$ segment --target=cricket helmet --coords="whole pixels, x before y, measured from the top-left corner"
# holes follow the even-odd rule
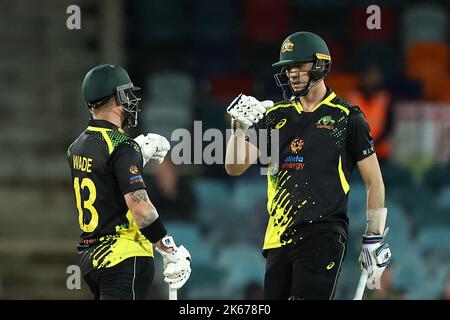
[[[82,85],[82,95],[85,102],[89,109],[95,108],[103,104],[112,97],[115,97],[118,103],[122,105],[125,111],[125,124],[130,127],[136,127],[139,109],[139,102],[141,99],[137,97],[133,92],[134,91],[140,90],[140,88],[134,86],[126,70],[119,66],[115,66],[110,64],[103,64],[95,67],[89,71],[84,78]]]
[[[280,51],[279,61],[271,65],[274,67],[281,67],[281,72],[274,75],[277,85],[282,88],[285,99],[289,99],[293,97],[305,96],[313,86],[323,79],[330,73],[331,63],[331,58],[329,50],[324,40],[319,36],[310,32],[297,32],[287,37],[283,42]],[[307,63],[314,62],[313,66],[309,73],[309,79],[305,86],[301,91],[295,92],[291,86],[289,78],[286,73],[287,69],[292,65],[298,63]]]

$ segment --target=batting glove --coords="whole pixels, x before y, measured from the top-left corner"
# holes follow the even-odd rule
[[[164,160],[165,157],[170,149],[170,144],[168,140],[164,137],[157,134],[150,133],[146,134],[142,134],[138,136],[138,137],[134,139],[140,146],[143,158],[143,167],[151,160],[156,160],[161,164]]]
[[[381,277],[383,272],[391,260],[391,252],[389,247],[387,243],[382,241],[390,228],[387,228],[383,235],[377,235],[371,236],[363,235],[363,240],[361,252],[359,258],[361,269],[366,269],[368,273],[368,278],[367,282],[373,286],[379,281]]]
[[[252,96],[248,96],[241,94],[233,100],[227,109],[227,113],[231,115],[233,129],[238,124],[240,129],[247,130],[251,126],[259,122],[263,117],[267,109],[274,106],[273,101],[267,100],[261,102]]]
[[[179,289],[186,283],[190,276],[191,272],[191,258],[190,254],[186,248],[182,245],[178,247],[176,246],[174,241],[171,236],[167,236],[161,239],[163,245],[168,248],[172,248],[174,250],[170,253],[164,251],[157,247],[156,246],[156,250],[160,253],[163,258],[164,268],[163,275],[165,276],[164,281],[170,285],[174,289]]]

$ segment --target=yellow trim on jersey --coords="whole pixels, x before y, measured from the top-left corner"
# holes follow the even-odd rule
[[[336,97],[336,94],[333,92],[331,92],[327,98],[322,101],[311,110],[310,112],[313,112],[321,106],[321,105],[330,103],[331,100]]]
[[[302,111],[298,109],[295,103],[282,103],[284,104],[279,104],[267,110],[265,114],[266,115],[271,112],[277,110],[279,108],[293,107],[296,108],[297,112],[301,112]]]
[[[150,242],[140,231],[130,211],[128,209],[126,216],[129,223],[127,227],[116,226],[116,235],[106,236],[100,239],[101,242],[91,255],[92,263],[94,269],[107,268],[114,266],[128,258],[140,256],[149,257],[153,257],[153,246]]]
[[[107,133],[109,131],[111,131],[111,129],[101,128],[100,127],[88,126],[87,130],[92,131],[100,132],[103,136],[107,144],[110,155],[112,153],[114,148],[111,140]]]
[[[292,217],[288,216],[293,209],[293,205],[290,205],[291,199],[291,194],[285,189],[277,189],[277,185],[282,185],[292,176],[286,175],[288,172],[284,172],[277,177],[277,181],[273,181],[271,175],[267,176],[268,185],[267,192],[268,199],[267,204],[267,211],[269,215],[269,219],[265,234],[263,250],[281,247],[284,244],[291,243],[291,238],[286,242],[281,242],[280,238],[285,232],[292,222]]]
[[[304,110],[299,100],[296,99],[294,102],[294,104],[299,114],[300,113],[303,111],[304,111]]]
[[[293,107],[298,111],[296,112],[300,113],[304,111],[303,107],[298,99],[296,99],[290,103],[285,103],[277,105],[271,108],[266,111],[266,115],[269,113],[282,107],[284,108],[289,107]],[[333,104],[330,103],[331,100],[336,97],[336,93],[332,92],[323,100],[314,107],[310,112],[314,112],[317,109],[322,105],[325,104],[333,106],[340,108],[345,111],[348,116],[349,111],[345,109],[341,106]]]
[[[342,161],[341,156],[339,156],[339,160],[338,169],[340,179],[342,188],[345,194],[347,194],[349,191],[350,187],[349,183],[348,183],[342,168]]]
[[[346,114],[348,116],[350,112],[349,109],[341,105],[332,103],[331,102],[327,102],[327,105],[333,107],[338,108],[344,111]]]

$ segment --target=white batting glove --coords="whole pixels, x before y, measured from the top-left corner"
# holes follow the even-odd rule
[[[387,228],[383,235],[379,235],[371,236],[363,235],[363,242],[361,251],[359,259],[361,269],[366,269],[368,273],[368,278],[367,282],[373,286],[379,281],[381,277],[383,272],[391,260],[391,252],[389,247],[387,243],[382,241],[386,235],[389,228]]]
[[[160,249],[156,246],[156,250],[160,253],[163,258],[164,268],[163,275],[165,276],[164,281],[170,285],[174,289],[179,289],[186,283],[190,276],[191,272],[191,258],[190,254],[186,248],[182,245],[177,247],[171,236],[165,236],[161,241],[165,247],[173,249],[173,252],[169,253]]]
[[[164,137],[160,135],[152,133],[148,133],[146,134],[142,134],[138,136],[138,137],[134,139],[140,146],[143,158],[143,167],[151,160],[156,160],[161,164],[164,160],[165,157],[170,149],[170,144],[168,140]]]
[[[272,107],[274,105],[273,101],[267,100],[263,101],[259,101],[255,98],[251,96],[247,96],[243,94],[241,94],[233,100],[227,109],[227,113],[231,115],[233,121],[238,122],[241,129],[246,130],[251,126],[259,122],[263,117],[267,109]]]

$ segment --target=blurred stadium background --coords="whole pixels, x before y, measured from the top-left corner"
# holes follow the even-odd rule
[[[331,76],[325,80],[339,95],[349,99],[361,84],[369,65],[378,67],[378,75],[383,74],[382,91],[391,97],[392,125],[387,132],[392,149],[384,154],[383,168],[389,212],[388,225],[392,229],[387,239],[393,250],[393,263],[383,277],[383,289],[371,294],[369,298],[426,299],[450,298],[450,135],[449,12],[448,1],[420,1],[394,0],[377,2],[342,0],[142,0],[74,1],[58,0],[24,1],[0,0],[0,98],[1,121],[0,148],[0,299],[78,299],[92,297],[83,282],[81,290],[68,290],[66,286],[66,267],[77,262],[75,248],[79,234],[76,214],[65,154],[66,148],[85,126],[89,114],[81,102],[80,87],[83,76],[92,66],[102,63],[120,64],[128,69],[135,84],[143,87],[143,109],[139,131],[151,131],[169,136],[176,127],[192,128],[193,119],[203,121],[203,128],[226,128],[225,107],[240,91],[261,98],[281,99],[281,91],[274,85],[271,63],[276,61],[281,41],[292,32],[306,30],[318,33],[328,42],[333,60]],[[265,225],[265,178],[258,175],[257,168],[240,178],[227,177],[222,166],[174,165],[167,160],[163,166],[150,168],[146,173],[150,194],[176,240],[189,248],[193,257],[192,278],[179,294],[183,299],[252,299],[261,297],[264,265],[260,251]],[[347,254],[335,298],[346,299],[352,298],[359,276],[357,257],[365,220],[365,188],[359,175],[355,173],[351,186],[349,206],[350,234]],[[66,8],[72,4],[80,5],[82,30],[66,29]],[[366,7],[375,3],[381,7],[381,30],[367,30]],[[165,299],[168,293],[161,276],[161,260],[157,257],[157,269],[151,298]]]

